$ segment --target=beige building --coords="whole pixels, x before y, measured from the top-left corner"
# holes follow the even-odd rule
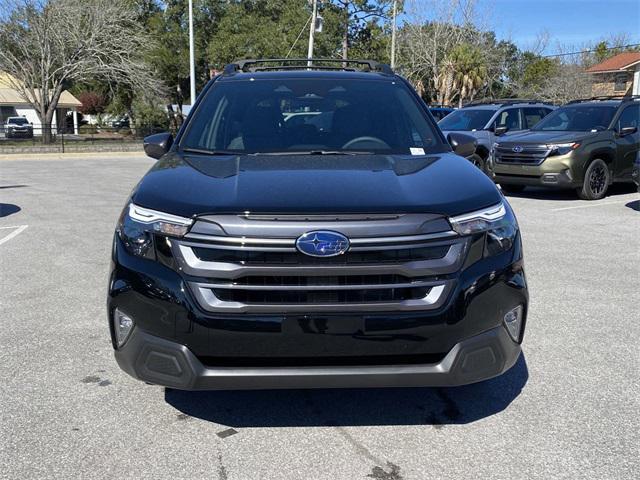
[[[592,94],[596,96],[623,95],[640,95],[640,52],[624,52],[608,59],[585,70],[593,76]]]
[[[25,116],[34,126],[34,134],[37,135],[41,132],[41,123],[35,110],[20,94],[14,87],[16,80],[5,73],[0,72],[0,136],[2,133],[2,126],[8,117],[17,116]],[[77,109],[81,106],[81,102],[70,93],[68,91],[64,91],[61,96],[55,113],[52,122],[52,126],[54,130],[63,131],[78,134],[78,114]]]

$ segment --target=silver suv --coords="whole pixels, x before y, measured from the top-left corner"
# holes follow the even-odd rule
[[[475,137],[477,141],[477,146],[475,154],[468,158],[479,168],[486,172],[487,161],[491,147],[498,137],[508,132],[516,132],[530,129],[539,121],[556,108],[554,106],[533,100],[511,99],[503,99],[470,103],[446,116],[438,123],[445,136],[451,132],[464,132]]]
[[[6,121],[5,128],[6,138],[13,138],[18,137],[33,138],[33,125],[24,117],[9,117]]]

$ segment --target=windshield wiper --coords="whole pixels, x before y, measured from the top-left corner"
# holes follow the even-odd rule
[[[193,153],[205,155],[213,155],[211,156],[220,155],[228,156],[230,155],[234,155],[236,156],[242,153],[232,151],[220,150],[214,150],[202,149],[186,147],[187,148],[182,148],[182,151],[188,153]]]
[[[293,156],[298,155],[372,155],[376,152],[366,151],[350,151],[328,150],[309,150],[307,151],[291,151],[269,152],[255,152],[248,155],[289,155]]]

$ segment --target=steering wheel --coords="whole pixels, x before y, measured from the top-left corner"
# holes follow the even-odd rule
[[[376,137],[368,136],[362,136],[353,139],[344,144],[341,149],[369,149],[373,148],[376,149],[387,149],[387,150],[391,148],[387,143],[380,139]],[[373,143],[376,146],[372,146]]]

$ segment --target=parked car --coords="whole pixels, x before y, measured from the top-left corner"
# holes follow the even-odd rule
[[[494,183],[464,158],[473,147],[473,138],[457,133],[450,134],[455,153],[410,84],[387,66],[370,61],[336,61],[334,69],[308,68],[306,59],[284,61],[246,60],[229,65],[202,91],[187,122],[174,139],[168,132],[145,138],[145,152],[160,161],[138,182],[119,219],[114,238],[108,294],[108,316],[115,356],[122,369],[139,380],[180,389],[316,388],[381,386],[462,385],[501,375],[518,360],[526,320],[528,301],[519,230],[513,211]],[[297,125],[282,121],[292,109],[306,106],[309,111],[331,112],[330,130],[310,128],[301,138]]]
[[[130,128],[130,121],[128,117],[122,117],[112,121],[111,127],[117,130],[126,128]]]
[[[455,109],[451,107],[437,106],[431,106],[430,105],[429,110],[433,116],[436,121],[442,120],[442,119],[455,110]]]
[[[619,98],[604,97],[598,99],[576,100],[556,110],[526,133],[505,137],[494,144],[492,168],[495,180],[506,192],[519,192],[529,185],[559,188],[574,188],[582,199],[591,200],[603,198],[613,182],[631,182],[634,161],[640,148],[640,133],[637,128],[640,121],[640,97]]]
[[[33,124],[29,122],[27,118],[23,117],[9,117],[6,121],[5,126],[6,138],[14,138],[18,137],[27,138],[33,138]]]
[[[446,116],[438,124],[445,134],[452,132],[465,132],[477,138],[478,144],[476,152],[469,158],[477,167],[486,172],[489,155],[491,147],[498,137],[507,133],[519,132],[531,128],[554,109],[554,106],[533,100],[511,99],[505,99],[470,103]]]

